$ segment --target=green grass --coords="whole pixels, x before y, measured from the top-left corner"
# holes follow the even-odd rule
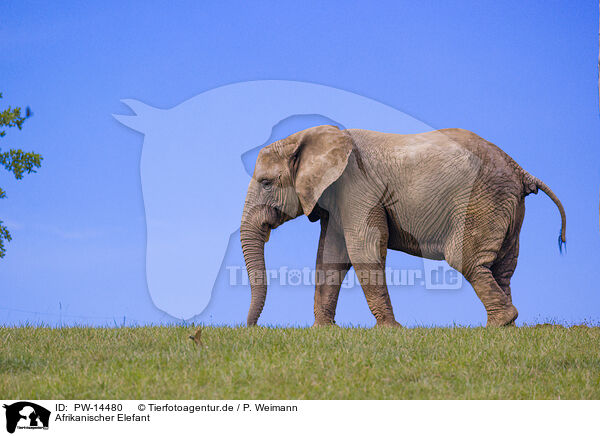
[[[0,328],[0,399],[136,399],[140,398],[241,399],[600,399],[600,328],[543,326],[499,329],[465,328],[361,329],[324,328],[320,329],[203,328],[203,346],[196,346],[187,336],[193,332],[193,327],[93,328]]]

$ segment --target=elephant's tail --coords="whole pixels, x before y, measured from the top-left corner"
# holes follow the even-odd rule
[[[554,193],[544,182],[524,171],[524,194],[525,196],[531,193],[537,194],[538,188],[548,195],[558,208],[561,215],[561,231],[558,238],[559,251],[562,252],[563,244],[566,249],[566,216],[564,208],[558,197]]]

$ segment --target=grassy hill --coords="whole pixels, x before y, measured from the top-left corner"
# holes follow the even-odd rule
[[[200,347],[187,337],[195,331],[192,327],[89,328],[0,328],[0,398],[11,399],[135,399],[139,398],[236,399],[600,399],[600,328],[545,326],[496,329],[471,328],[357,329],[328,328],[316,329],[222,328],[204,328]]]

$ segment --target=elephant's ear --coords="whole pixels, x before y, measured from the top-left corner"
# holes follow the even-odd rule
[[[352,140],[347,133],[334,126],[327,125],[311,128],[297,133],[296,149],[291,161],[295,171],[295,186],[304,214],[308,217],[314,209],[323,191],[340,177],[346,167],[353,144]]]

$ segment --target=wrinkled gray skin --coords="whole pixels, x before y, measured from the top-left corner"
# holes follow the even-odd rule
[[[566,217],[560,201],[545,184],[525,171],[499,148],[471,132],[459,129],[448,129],[412,135],[389,134],[357,129],[341,130],[333,126],[320,126],[301,131],[267,146],[260,151],[248,190],[241,225],[241,242],[251,286],[251,304],[247,320],[249,326],[256,324],[264,305],[266,294],[264,249],[270,230],[304,213],[312,221],[321,220],[321,232],[317,257],[317,280],[314,309],[316,326],[333,324],[341,283],[350,266],[354,267],[377,325],[397,326],[385,281],[384,269],[388,248],[431,259],[445,260],[469,281],[486,309],[488,326],[501,326],[513,323],[519,313],[512,303],[510,281],[516,266],[519,248],[519,235],[524,215],[524,197],[542,189],[558,206],[562,220],[560,241],[565,242]]]

